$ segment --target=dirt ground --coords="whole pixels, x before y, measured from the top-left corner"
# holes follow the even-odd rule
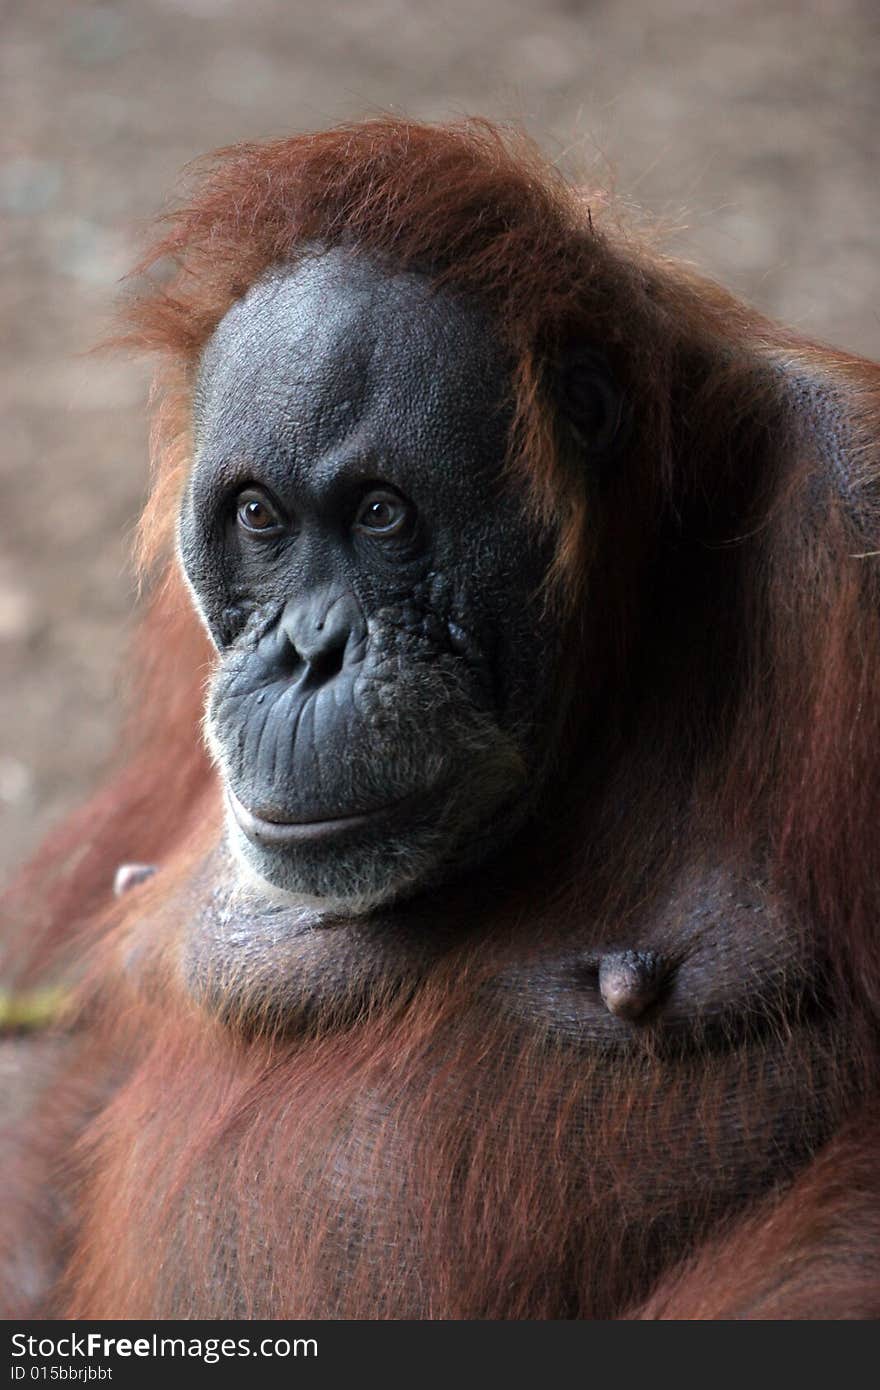
[[[880,107],[880,8],[875,0],[675,0],[608,3],[594,0],[220,0],[0,0],[0,234],[2,546],[0,550],[0,874],[22,858],[56,817],[82,797],[110,755],[116,731],[118,670],[133,593],[128,567],[131,530],[146,484],[146,370],[141,364],[85,356],[106,329],[119,278],[131,260],[145,220],[164,205],[180,168],[200,152],[238,139],[273,136],[391,107],[430,119],[469,111],[524,121],[552,155],[673,227],[672,246],[764,308],[818,337],[880,356],[880,181],[876,148]]]

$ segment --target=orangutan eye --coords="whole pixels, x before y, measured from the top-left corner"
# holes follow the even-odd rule
[[[356,530],[373,536],[386,537],[399,535],[408,528],[412,520],[412,510],[406,502],[396,494],[386,491],[373,491],[363,499],[356,517],[354,525]]]
[[[248,489],[239,494],[236,500],[237,508],[236,519],[240,528],[248,532],[263,535],[276,532],[282,527],[283,522],[276,509],[265,495],[253,489]]]

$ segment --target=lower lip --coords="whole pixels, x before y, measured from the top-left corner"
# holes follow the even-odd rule
[[[256,816],[244,807],[231,791],[227,791],[227,799],[235,821],[247,837],[255,843],[275,846],[288,845],[332,838],[359,827],[366,825],[394,809],[394,807],[381,807],[374,811],[327,820],[307,822],[273,822]]]

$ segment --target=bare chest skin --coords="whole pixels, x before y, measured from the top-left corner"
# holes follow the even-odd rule
[[[190,919],[179,959],[189,996],[220,1025],[208,1038],[200,1021],[191,1035],[192,1057],[156,1050],[115,1102],[119,1125],[126,1125],[126,1091],[134,1087],[159,1133],[174,1135],[180,1200],[171,1205],[167,1238],[213,1268],[209,1286],[179,1265],[173,1290],[158,1280],[151,1307],[193,1306],[193,1315],[212,1316],[231,1307],[252,1316],[517,1316],[516,1291],[499,1285],[491,1307],[492,1267],[512,1264],[549,1288],[546,1316],[606,1316],[647,1294],[651,1279],[688,1248],[688,1242],[799,1170],[840,1117],[845,1049],[811,986],[805,960],[783,930],[784,907],[756,875],[700,865],[678,876],[639,921],[587,943],[484,940],[481,954],[455,924],[409,913],[400,920],[326,921],[312,909],[267,905],[211,880],[224,862],[219,850],[190,889],[200,908]],[[134,1145],[117,1180],[150,1184],[148,1146]],[[626,979],[647,990],[639,961],[650,961],[651,999],[638,1011],[627,1008]],[[488,1200],[494,1209],[492,1248],[481,1249],[474,1211]],[[171,1073],[191,1066],[208,1079],[180,1105],[183,1086]],[[231,1184],[240,1193],[233,1218],[209,1196]],[[189,1150],[189,1132],[212,1132],[219,1142]],[[276,1030],[271,1046],[257,1034]]]
[[[270,1012],[280,1028],[295,1033],[321,1015],[343,1022],[357,1016],[369,998],[413,989],[438,972],[466,968],[482,1007],[571,1044],[629,1046],[666,1038],[683,1047],[747,1038],[785,1020],[812,1017],[821,1006],[817,967],[787,906],[759,870],[706,862],[684,867],[653,898],[614,922],[591,917],[588,906],[561,931],[536,908],[512,927],[499,910],[500,926],[493,926],[490,914],[481,932],[460,925],[462,904],[472,905],[468,887],[428,895],[404,906],[350,919],[312,905],[272,901],[240,879],[222,847],[206,863],[187,896],[194,913],[179,945],[185,988],[210,1011],[228,1010],[241,1021],[250,1006]]]

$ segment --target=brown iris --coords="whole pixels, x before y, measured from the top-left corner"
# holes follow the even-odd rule
[[[374,491],[367,495],[362,502],[355,521],[356,529],[369,534],[380,536],[397,535],[405,528],[410,518],[410,509],[400,496],[388,491]]]
[[[237,522],[243,529],[250,532],[263,533],[277,530],[281,524],[278,514],[267,498],[259,492],[248,490],[238,495],[237,502]]]

